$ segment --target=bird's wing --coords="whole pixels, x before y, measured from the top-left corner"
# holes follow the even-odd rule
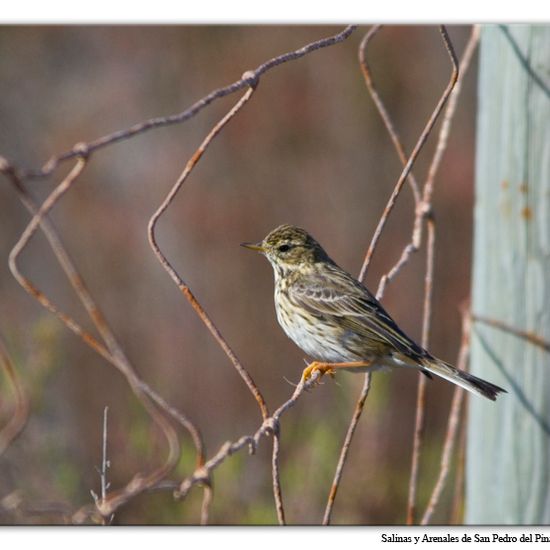
[[[342,327],[368,339],[383,348],[392,348],[408,357],[417,358],[426,357],[427,352],[420,347],[401,330],[373,295],[363,285],[341,270],[333,268],[326,275],[318,273],[308,277],[302,281],[297,281],[288,288],[291,299],[298,305],[304,308],[313,315],[326,318],[337,317]]]

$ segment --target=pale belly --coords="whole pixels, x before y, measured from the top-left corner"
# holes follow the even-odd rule
[[[365,362],[369,366],[347,368],[343,369],[355,373],[396,368],[419,368],[419,365],[405,363],[389,353],[383,356],[369,354],[365,355],[365,346],[359,335],[350,331],[340,330],[335,331],[321,318],[312,319],[301,311],[293,307],[280,307],[280,303],[285,301],[285,297],[278,295],[279,289],[276,285],[275,292],[275,306],[277,318],[279,323],[288,337],[312,359],[319,362],[332,363]]]
[[[336,362],[342,362],[357,361],[363,359],[345,348],[345,336],[332,334],[332,331],[320,321],[312,323],[299,313],[289,313],[288,308],[283,309],[277,306],[277,300],[275,301],[277,317],[279,323],[288,337],[309,356],[313,359],[318,361],[335,363]]]

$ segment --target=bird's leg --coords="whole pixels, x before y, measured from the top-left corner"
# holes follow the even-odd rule
[[[321,378],[324,374],[328,374],[334,376],[336,369],[342,368],[346,369],[357,368],[367,368],[372,365],[372,361],[343,362],[341,363],[328,363],[313,361],[304,370],[302,374],[302,380],[305,381],[309,379],[315,371],[319,372]]]

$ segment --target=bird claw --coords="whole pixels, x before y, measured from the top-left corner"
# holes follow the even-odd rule
[[[335,372],[330,364],[317,362],[312,362],[305,368],[302,374],[302,381],[305,382],[313,376],[316,372],[320,373],[316,381],[318,383],[325,374],[327,374],[333,378],[335,377]]]

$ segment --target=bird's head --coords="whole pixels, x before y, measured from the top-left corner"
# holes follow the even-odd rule
[[[242,243],[241,246],[264,254],[278,273],[283,273],[303,268],[314,264],[321,261],[331,261],[323,249],[316,240],[303,229],[290,225],[282,225],[271,231],[260,243]]]

